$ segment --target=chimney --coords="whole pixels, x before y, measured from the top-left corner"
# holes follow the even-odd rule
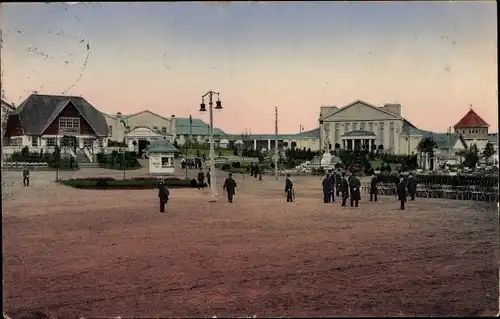
[[[323,118],[333,113],[338,110],[338,107],[331,105],[329,106],[321,106],[320,111],[320,118]]]
[[[384,110],[399,116],[401,116],[401,104],[385,104],[383,107]]]
[[[172,135],[173,142],[176,138],[176,119],[175,115],[171,115],[170,132]]]

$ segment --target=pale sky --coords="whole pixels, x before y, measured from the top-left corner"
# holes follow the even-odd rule
[[[307,129],[317,128],[320,105],[342,106],[359,99],[373,104],[400,103],[404,117],[421,129],[444,131],[457,122],[468,110],[469,104],[491,125],[490,132],[498,132],[497,63],[497,31],[496,2],[400,2],[399,3],[335,2],[282,2],[253,4],[241,2],[223,4],[197,2],[175,3],[143,3],[75,4],[14,3],[1,5],[1,25],[3,32],[2,68],[4,89],[8,100],[18,104],[33,91],[48,94],[62,94],[81,95],[101,111],[109,113],[132,113],[147,109],[165,116],[187,117],[191,114],[208,122],[208,114],[198,113],[202,94],[209,90],[220,91],[224,110],[214,116],[216,126],[229,133],[240,133],[247,129],[254,133],[274,133],[274,105],[279,107],[280,133],[297,133],[301,124]]]

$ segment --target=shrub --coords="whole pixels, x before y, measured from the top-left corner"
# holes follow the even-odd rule
[[[196,179],[191,179],[189,185],[191,187],[198,187],[198,183]]]
[[[98,188],[104,188],[108,186],[108,182],[106,180],[100,179],[98,181],[97,179],[96,186]]]
[[[224,163],[221,168],[221,170],[226,171],[228,171],[231,167],[228,163]]]
[[[238,162],[233,162],[232,165],[233,168],[240,168],[241,166],[240,162],[236,161]]]

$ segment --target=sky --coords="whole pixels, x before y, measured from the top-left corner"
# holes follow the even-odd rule
[[[229,133],[274,133],[274,106],[279,108],[279,133],[297,133],[302,125],[306,130],[317,128],[319,111],[322,105],[344,106],[355,100],[362,100],[372,104],[398,103],[402,104],[402,115],[418,128],[443,132],[460,120],[471,107],[490,124],[490,132],[498,132],[497,20],[495,2],[430,2],[260,2],[111,3],[104,4],[30,3],[1,4],[0,20],[3,38],[1,57],[2,84],[7,100],[17,105],[34,91],[45,94],[81,95],[99,110],[108,113],[133,113],[148,109],[163,116],[192,117],[208,121],[208,114],[198,112],[202,94],[210,90],[219,92],[224,109],[214,114],[214,125]]]

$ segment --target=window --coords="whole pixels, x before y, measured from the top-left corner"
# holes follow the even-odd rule
[[[93,146],[93,139],[89,138],[85,138],[87,139],[84,139],[84,147],[87,148],[92,148]]]
[[[98,139],[98,147],[103,147],[104,141],[103,139]]]
[[[110,125],[108,127],[108,136],[112,136],[113,134],[113,127],[114,126]]]
[[[78,117],[60,117],[59,120],[59,134],[71,134],[76,135],[80,134],[80,118]]]
[[[367,125],[363,122],[361,123],[360,124],[360,130],[364,131],[365,129],[365,125]]]
[[[48,147],[55,147],[56,145],[56,138],[54,137],[48,137],[50,138],[45,138],[47,148]]]
[[[10,139],[10,145],[13,146],[22,146],[22,137],[14,137]]]
[[[368,124],[368,130],[371,132],[373,132],[373,123],[371,122],[369,123]]]
[[[350,126],[350,123],[345,123],[344,130],[345,133],[349,132],[350,128],[349,130]]]
[[[162,133],[166,134],[167,132],[167,127],[162,127],[161,129]]]
[[[172,164],[172,158],[170,157],[161,157],[162,164],[161,167],[164,168],[170,167],[174,166]]]
[[[153,126],[152,130],[153,128],[153,131],[158,131],[158,127],[157,126]]]
[[[38,137],[35,137],[35,136],[31,138],[32,140],[32,147],[38,147]]]
[[[356,123],[353,123],[353,129],[354,131],[358,129],[358,123],[354,122]]]

